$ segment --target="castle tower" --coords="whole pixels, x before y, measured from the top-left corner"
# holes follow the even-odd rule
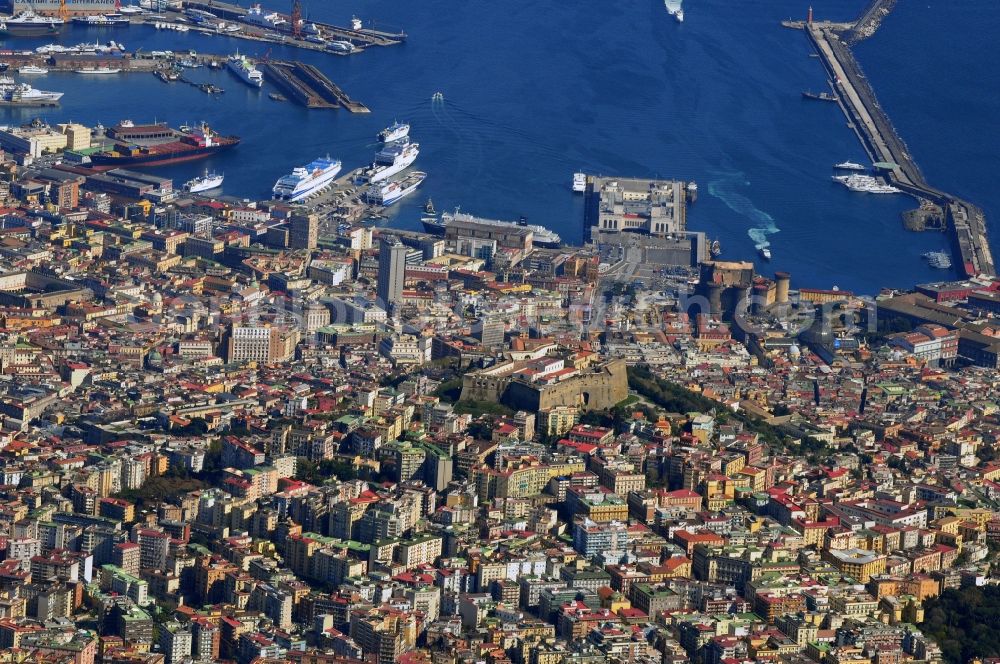
[[[787,304],[789,299],[790,275],[788,272],[775,272],[775,279],[776,284],[775,295],[775,302],[778,304]]]

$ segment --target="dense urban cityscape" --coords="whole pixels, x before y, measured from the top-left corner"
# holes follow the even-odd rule
[[[584,200],[575,247],[547,226],[438,211],[426,200],[422,232],[389,227],[385,210],[420,187],[427,173],[411,170],[420,147],[401,120],[383,130],[374,164],[352,170],[328,156],[277,180],[271,201],[220,196],[221,173],[179,183],[142,167],[202,158],[240,142],[205,125],[29,123],[0,126],[0,664],[173,664],[223,661],[241,664],[735,664],[764,663],[883,664],[997,661],[1000,550],[1000,293],[981,209],[927,185],[913,161],[887,163],[901,141],[845,77],[817,100],[838,100],[872,145],[873,175],[842,175],[867,166],[838,163],[840,182],[920,199],[912,219],[948,230],[961,268],[952,272],[949,252],[931,257],[944,279],[858,294],[828,283],[799,283],[763,243],[756,257],[732,257],[698,225],[696,181],[577,172],[564,193]],[[31,27],[22,27],[31,2],[14,1],[16,16],[0,29],[9,36],[72,17],[222,31],[235,15],[253,40],[278,40],[344,55],[406,35],[304,22],[296,1],[288,16],[203,3],[162,3],[163,16],[94,0],[39,2]],[[234,55],[226,65],[202,54],[139,58],[126,62],[164,80],[200,62],[226,67],[251,87],[277,76],[292,97],[312,85],[317,102],[368,112],[311,65],[262,63]],[[854,68],[847,42],[872,35],[895,3],[876,0],[855,24],[795,22],[834,67]],[[0,53],[10,68],[47,66],[94,73],[122,53]],[[683,23],[682,2],[666,0],[667,15]]]

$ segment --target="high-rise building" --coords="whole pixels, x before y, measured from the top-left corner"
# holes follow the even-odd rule
[[[254,361],[264,363],[274,363],[286,361],[294,356],[295,348],[299,338],[299,332],[295,329],[289,329],[273,327],[235,327],[230,331],[227,358],[227,362],[235,362]]]
[[[378,274],[377,281],[377,294],[380,306],[390,311],[399,305],[402,300],[407,249],[397,238],[390,236],[380,237]]]
[[[164,655],[165,664],[176,664],[192,656],[192,635],[190,630],[177,622],[169,622],[162,626],[159,633],[159,642],[160,648]]]
[[[318,218],[316,214],[296,213],[291,216],[289,225],[290,229],[289,240],[289,246],[293,249],[313,249],[317,247],[318,243]]]
[[[505,327],[504,321],[498,318],[485,317],[481,319],[481,327],[479,331],[479,337],[483,346],[487,348],[495,348],[503,345],[504,341]]]

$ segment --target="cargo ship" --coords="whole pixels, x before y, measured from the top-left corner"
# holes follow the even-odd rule
[[[400,180],[394,180],[381,184],[372,184],[364,194],[365,201],[370,204],[388,207],[414,192],[426,178],[427,174],[419,171],[415,171]]]
[[[57,34],[64,24],[62,18],[47,17],[39,15],[29,9],[19,13],[0,22],[0,37],[36,37]]]
[[[238,145],[241,138],[234,136],[221,137],[205,124],[182,130],[172,129],[164,123],[136,125],[126,120],[107,130],[106,136],[114,143],[102,151],[92,154],[90,158],[93,168],[101,170],[132,166],[156,166],[199,159]]]
[[[424,217],[421,221],[426,232],[436,235],[445,235],[448,227],[452,222],[457,221],[491,227],[522,227],[531,230],[533,234],[532,244],[539,247],[558,248],[561,244],[561,237],[553,231],[543,226],[528,224],[526,218],[522,216],[518,222],[503,221],[479,218],[469,214],[456,211],[452,213],[444,212],[439,220],[432,217]]]

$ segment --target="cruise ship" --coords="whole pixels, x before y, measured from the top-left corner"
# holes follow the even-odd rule
[[[528,224],[525,218],[521,218],[518,222],[512,222],[479,218],[469,214],[456,211],[452,213],[444,212],[439,220],[432,217],[425,217],[421,220],[424,228],[429,234],[444,235],[448,225],[455,221],[469,222],[486,226],[524,227],[531,230],[533,234],[532,242],[534,246],[550,248],[558,248],[561,244],[561,237],[553,231],[543,226]]]
[[[216,189],[222,186],[224,179],[224,175],[214,173],[210,173],[206,170],[203,176],[196,177],[186,182],[183,186],[183,190],[188,193],[198,193]]]
[[[129,17],[116,13],[110,14],[101,14],[82,16],[77,16],[72,19],[74,24],[90,27],[122,27],[130,25]]]
[[[380,184],[372,184],[363,195],[366,202],[373,205],[379,205],[387,207],[397,202],[404,197],[414,192],[426,178],[427,174],[419,171],[415,171],[399,180],[393,180]]]
[[[382,142],[387,143],[397,141],[407,137],[410,130],[410,124],[402,123],[395,121],[392,125],[382,130],[377,137]]]
[[[272,191],[275,199],[297,202],[330,185],[342,169],[342,162],[328,157],[317,159],[303,167],[296,167],[291,173],[280,178],[275,184]]]
[[[57,102],[63,97],[65,93],[38,90],[26,83],[18,83],[8,77],[1,77],[0,82],[0,102],[22,105],[30,105],[34,103],[41,105]]]
[[[34,37],[57,34],[64,24],[63,19],[38,15],[30,9],[21,12],[0,22],[0,37]]]
[[[263,84],[263,76],[246,57],[237,53],[228,59],[228,68],[232,72],[243,82],[252,87],[260,88]]]
[[[374,163],[362,172],[361,179],[372,184],[386,180],[409,167],[416,159],[419,153],[419,144],[405,140],[387,145],[377,153]]]

